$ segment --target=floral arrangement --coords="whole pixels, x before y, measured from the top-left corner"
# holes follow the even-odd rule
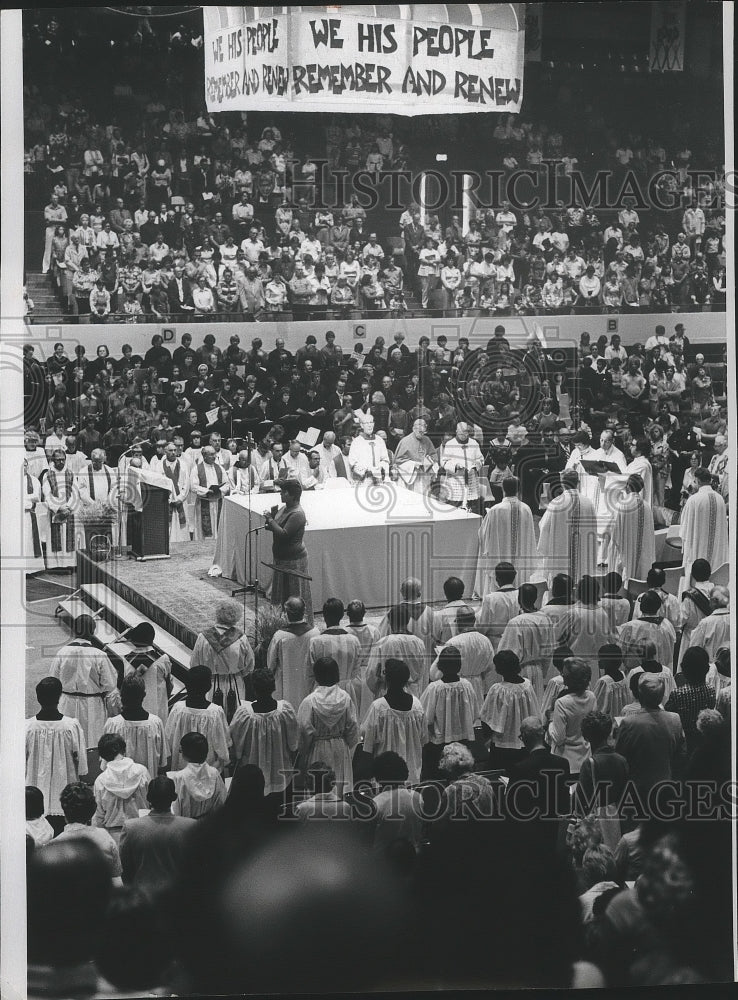
[[[112,522],[115,518],[115,509],[106,501],[95,500],[80,506],[77,512],[78,519],[84,523],[103,523]]]

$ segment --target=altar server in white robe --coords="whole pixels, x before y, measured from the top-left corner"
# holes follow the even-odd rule
[[[37,505],[42,501],[42,489],[39,480],[28,472],[24,470],[23,477],[23,545],[22,554],[24,561],[24,570],[27,574],[40,572],[45,569],[45,565],[41,543],[40,519],[37,513]]]
[[[529,681],[520,676],[520,663],[516,655],[510,649],[496,653],[494,663],[499,679],[490,687],[481,711],[481,721],[490,730],[495,750],[522,750],[522,741],[520,737],[520,726],[523,719],[540,714],[539,701]]]
[[[594,680],[598,679],[598,650],[607,643],[616,641],[617,637],[613,630],[609,613],[599,604],[600,592],[599,581],[590,576],[585,576],[579,582],[576,593],[577,600],[566,615],[562,616],[555,628],[556,643],[560,645],[566,645],[571,649],[574,656],[587,662],[591,670],[591,675]]]
[[[643,499],[643,481],[638,474],[630,474],[624,490],[618,500],[612,521],[608,529],[610,543],[608,552],[609,558],[609,571],[621,573],[625,587],[631,579],[644,580],[655,560],[655,534],[652,508]]]
[[[125,742],[127,755],[135,762],[144,766],[152,777],[156,777],[157,773],[166,768],[169,752],[163,722],[158,716],[147,711],[143,706],[146,690],[143,680],[138,676],[132,674],[124,678],[121,687],[121,713],[107,720],[104,729],[104,733],[113,733],[122,737]]]
[[[494,667],[493,663],[494,649],[490,640],[476,628],[475,614],[472,608],[464,606],[457,611],[457,634],[449,638],[443,649],[457,649],[461,656],[461,677],[466,679],[473,685],[480,708],[494,675]],[[433,681],[441,678],[437,658],[430,667],[430,680]]]
[[[624,470],[625,475],[638,474],[644,483],[643,492],[643,497],[647,505],[651,507],[653,503],[653,473],[650,461],[651,449],[651,443],[646,437],[639,437],[633,441],[631,446],[633,457]]]
[[[222,700],[215,695],[220,691],[226,708],[226,715],[230,719],[238,704],[246,695],[245,683],[255,664],[254,653],[247,637],[238,625],[242,612],[238,604],[231,599],[219,603],[215,610],[215,624],[198,634],[192,654],[192,663],[206,665],[211,671],[213,682],[213,701]]]
[[[369,414],[361,414],[360,421],[361,432],[351,443],[347,459],[354,482],[362,482],[369,479],[377,483],[383,479],[389,479],[390,461],[385,441],[374,433],[374,418]]]
[[[63,693],[59,705],[60,710],[63,714],[77,719],[82,727],[86,748],[95,747],[102,735],[107,718],[118,713],[120,702],[115,668],[106,653],[94,647],[91,642],[95,631],[95,619],[90,615],[80,615],[74,622],[74,638],[58,650],[51,663],[49,675],[61,681]]]
[[[135,676],[140,678],[145,688],[143,708],[160,718],[163,724],[167,722],[169,712],[168,701],[173,689],[171,661],[167,655],[158,651],[153,645],[156,635],[153,625],[149,622],[144,621],[123,633],[121,639],[131,645],[133,649],[122,654],[124,661],[124,677]]]
[[[260,480],[256,467],[249,460],[249,454],[247,450],[241,450],[238,454],[237,460],[232,464],[228,474],[231,485],[231,494],[242,495],[248,495],[259,492]]]
[[[701,646],[707,651],[711,663],[714,662],[718,649],[730,646],[730,597],[728,588],[718,585],[713,588],[710,598],[711,613],[700,621],[694,630],[688,637],[689,646]]]
[[[206,762],[221,772],[229,764],[231,740],[223,708],[208,701],[208,694],[212,686],[212,673],[207,666],[197,663],[189,669],[186,679],[187,696],[185,701],[178,702],[172,707],[165,728],[166,737],[171,751],[171,766],[173,771],[183,768],[187,762],[183,757],[180,748],[180,743],[184,735],[191,732],[199,732],[207,739],[208,747]]]
[[[278,700],[284,700],[295,706],[299,706],[302,701],[313,688],[314,679],[309,658],[310,641],[319,634],[319,629],[305,622],[305,604],[301,597],[289,597],[283,606],[287,617],[287,624],[275,632],[269,644],[267,655],[267,666],[275,678],[275,695]]]
[[[648,572],[645,579],[649,590],[654,590],[659,596],[662,602],[661,615],[669,620],[676,632],[680,626],[680,603],[676,596],[667,592],[664,588],[666,577],[663,569],[652,567]],[[642,617],[641,600],[642,594],[634,602],[632,616],[627,614],[619,624],[623,624],[629,617],[636,618]]]
[[[592,501],[578,493],[578,474],[571,469],[561,474],[563,492],[550,503],[541,520],[538,554],[542,562],[542,568],[549,580],[557,573],[566,573],[576,581],[586,575],[594,575],[597,564],[598,541],[596,513]]]
[[[312,764],[320,761],[328,765],[335,773],[337,794],[341,795],[353,788],[352,756],[359,741],[359,729],[353,701],[347,692],[340,687],[338,665],[334,659],[320,658],[313,666],[316,688],[302,701],[297,714],[300,742],[299,758],[301,770],[305,773]]]
[[[489,508],[479,528],[479,556],[477,574],[475,582],[475,592],[482,598],[494,588],[492,580],[493,568],[500,562],[510,562],[516,567],[518,584],[528,583],[539,562],[536,544],[533,516],[529,506],[519,499],[519,480],[515,477],[508,477],[502,481],[503,498],[501,502]]]
[[[177,446],[170,442],[165,449],[164,457],[161,463],[161,474],[172,483],[169,501],[170,523],[170,532],[169,537],[170,543],[190,541],[190,535],[186,515],[186,505],[190,490],[190,472],[184,459],[177,456]]]
[[[425,644],[428,651],[432,648],[433,611],[422,599],[422,590],[421,581],[416,578],[408,578],[400,584],[400,591],[401,601],[396,605],[390,607],[378,626],[381,637],[406,631],[420,638]]]
[[[227,473],[215,460],[215,450],[209,445],[202,449],[202,460],[193,467],[190,477],[190,489],[195,498],[194,521],[194,539],[198,541],[216,538],[220,515],[224,496],[229,494],[231,488]]]
[[[436,457],[437,450],[427,433],[427,424],[425,420],[419,419],[414,422],[411,433],[402,438],[398,443],[394,455],[394,463],[398,471],[399,477],[405,486],[415,492],[423,494],[428,492],[431,480],[438,472],[439,467]]]
[[[381,637],[371,649],[367,663],[365,679],[368,687],[375,698],[382,697],[387,689],[384,674],[384,665],[390,658],[399,659],[406,663],[410,671],[410,679],[408,683],[408,691],[418,697],[428,684],[429,660],[426,645],[418,636],[411,634],[398,624],[398,632]]]
[[[47,568],[76,568],[77,528],[74,514],[80,503],[79,489],[75,475],[67,465],[66,454],[62,449],[55,449],[52,456],[52,463],[43,480],[43,496],[48,512],[46,559]]]
[[[509,650],[515,653],[519,660],[521,668],[521,676],[530,681],[539,702],[544,698],[544,678],[548,677],[552,667],[552,657],[555,645],[555,635],[553,622],[545,613],[536,609],[537,589],[533,584],[523,584],[518,590],[518,597],[520,613],[509,621],[498,644],[498,651]]]
[[[208,763],[210,751],[208,738],[201,731],[194,730],[183,733],[178,746],[179,756],[182,766],[177,770],[170,771],[167,775],[174,783],[177,798],[172,807],[173,814],[191,819],[200,819],[220,809],[226,801],[227,793],[223,778],[218,768]]]
[[[422,748],[428,740],[425,711],[420,700],[406,690],[410,675],[407,665],[400,660],[390,659],[385,664],[386,693],[372,702],[361,728],[364,752],[376,757],[386,751],[394,751],[406,762],[408,769],[408,781],[416,784],[420,779],[422,767]]]
[[[229,727],[232,743],[231,758],[235,767],[244,764],[252,764],[262,771],[265,781],[264,793],[268,795],[284,791],[294,778],[293,759],[299,743],[299,732],[295,709],[287,701],[274,699],[275,681],[270,671],[259,669],[254,672],[252,680],[255,698],[253,702],[243,701],[236,711]]]
[[[642,617],[627,622],[619,628],[619,637],[615,640],[622,649],[624,666],[629,671],[640,664],[646,646],[650,643],[655,647],[654,659],[666,667],[672,668],[676,635],[673,627],[667,619],[661,616],[661,599],[655,591],[649,591],[640,598]]]
[[[362,601],[354,600],[348,603],[346,610],[348,618],[347,630],[357,638],[361,647],[360,663],[358,671],[360,696],[358,718],[360,722],[364,719],[369,707],[373,700],[373,696],[366,683],[366,670],[371,649],[380,640],[380,633],[378,628],[364,620],[366,610]]]
[[[470,681],[460,676],[462,663],[460,650],[446,646],[438,657],[439,680],[431,681],[422,694],[420,700],[425,712],[429,743],[427,747],[423,777],[433,777],[443,748],[448,743],[474,740],[474,723],[480,716],[481,707],[475,690]]]
[[[45,677],[36,686],[36,695],[40,709],[36,715],[25,721],[25,784],[39,789],[43,793],[45,814],[57,817],[63,816],[60,800],[60,794],[66,785],[77,781],[88,772],[85,737],[78,719],[63,715],[59,710],[59,703],[62,696],[62,685],[57,677]]]
[[[311,639],[309,649],[309,659],[312,666],[321,658],[332,658],[337,662],[339,670],[339,684],[351,697],[358,714],[361,691],[361,676],[360,671],[362,658],[361,644],[356,636],[340,625],[345,613],[344,605],[338,598],[328,598],[323,606],[323,616],[327,628]]]
[[[486,595],[483,599],[480,607],[477,612],[476,619],[479,630],[489,638],[495,650],[506,625],[518,612],[518,590],[516,584],[516,569],[510,562],[501,562],[494,569],[495,582],[497,588]]]
[[[599,443],[599,448],[593,450],[588,460],[613,463],[617,466],[620,473],[624,472],[628,463],[623,452],[614,445],[614,435],[612,430],[603,430],[600,436]]]
[[[713,571],[728,562],[729,556],[727,512],[724,500],[712,487],[710,474],[707,469],[699,468],[694,473],[698,486],[697,491],[688,498],[682,511],[680,531],[682,542],[683,565],[688,571],[696,559],[703,559],[710,563]]]

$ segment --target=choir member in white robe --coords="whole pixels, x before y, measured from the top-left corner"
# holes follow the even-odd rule
[[[202,632],[197,636],[191,659],[193,663],[207,666],[212,673],[214,693],[220,690],[227,707],[227,715],[233,716],[227,706],[232,704],[234,712],[239,701],[246,697],[245,680],[255,667],[254,654],[248,639],[237,623],[242,613],[240,607],[231,599],[219,603],[215,610],[216,623]],[[229,697],[230,691],[235,691],[235,697]]]
[[[169,499],[169,506],[170,526],[169,539],[170,543],[190,541],[190,535],[186,513],[186,505],[190,490],[190,472],[184,459],[178,457],[176,445],[171,442],[167,444],[161,466],[161,474],[171,482],[171,491]]]
[[[433,623],[434,619],[432,610],[422,599],[421,581],[415,578],[408,578],[402,582],[400,588],[401,602],[389,608],[379,625],[380,636],[407,632],[418,637],[424,643],[427,657],[431,656],[433,648]]]
[[[624,470],[624,475],[639,475],[644,483],[643,492],[643,498],[650,508],[653,503],[653,470],[650,462],[651,444],[647,438],[637,438],[632,445],[633,457]]]
[[[492,579],[494,566],[501,562],[510,562],[516,567],[518,584],[528,583],[539,562],[536,544],[533,516],[529,506],[518,498],[519,480],[512,476],[502,480],[503,500],[487,510],[479,529],[479,557],[474,590],[482,598],[495,587]]]
[[[384,695],[386,688],[384,673],[384,665],[390,659],[399,659],[406,663],[410,671],[409,692],[420,697],[428,682],[429,662],[425,645],[419,637],[401,632],[380,638],[370,651],[366,671],[366,682],[375,699]]]
[[[145,692],[143,708],[159,717],[165,726],[169,712],[168,704],[172,689],[172,668],[170,658],[165,654],[161,654],[153,645],[155,638],[155,628],[148,622],[142,622],[123,633],[120,640],[129,644],[133,648],[121,653],[123,660],[124,677],[133,676],[139,677],[144,684]]]
[[[568,613],[561,618],[556,628],[556,643],[562,645],[566,645],[571,649],[574,656],[580,658],[590,665],[592,676],[596,679],[598,675],[598,655],[600,647],[616,640],[617,636],[612,627],[608,613],[599,603],[599,582],[591,577],[585,576],[579,583],[577,590],[577,600]]]
[[[45,565],[41,543],[40,520],[36,509],[42,498],[42,489],[39,480],[25,470],[23,476],[23,545],[22,554],[24,562],[24,570],[26,574],[41,572],[45,569]]]
[[[361,482],[367,479],[378,482],[384,479],[389,479],[390,461],[385,441],[379,436],[374,434],[374,420],[372,416],[367,414],[362,414],[360,421],[361,432],[351,443],[347,460],[354,482]]]
[[[374,625],[364,621],[365,607],[362,601],[352,600],[347,606],[348,623],[346,627],[348,632],[354,635],[359,642],[361,651],[358,671],[359,685],[359,699],[358,718],[360,722],[364,719],[373,699],[373,695],[366,682],[366,671],[370,654],[373,647],[380,639],[379,629]]]
[[[45,814],[57,817],[63,816],[60,800],[60,794],[66,785],[75,782],[88,773],[86,743],[82,729],[77,719],[62,715],[57,708],[63,692],[58,678],[48,677],[41,680],[36,687],[36,695],[41,711],[25,721],[25,784],[39,789],[43,793]]]
[[[476,693],[479,706],[483,703],[487,691],[490,685],[494,669],[493,661],[494,651],[491,641],[475,628],[475,614],[473,609],[465,606],[459,609],[457,616],[458,633],[448,639],[443,649],[457,649],[461,657],[461,669],[460,676],[470,681]],[[435,681],[441,678],[437,658],[430,667],[430,680]]]
[[[613,519],[607,530],[609,534],[610,542],[608,553],[609,557],[609,570],[620,572],[626,587],[631,579],[644,580],[655,560],[655,535],[652,509],[645,501],[642,495],[644,483],[640,476],[633,474],[628,477],[624,491],[617,501]]]
[[[524,584],[519,589],[519,607],[521,613],[511,619],[506,626],[498,645],[498,651],[510,650],[516,654],[520,663],[521,676],[530,681],[539,702],[543,699],[544,691],[544,679],[550,674],[555,643],[554,625],[549,617],[543,612],[536,609],[537,589],[533,584]]]
[[[183,733],[180,743],[180,758],[182,766],[178,769],[170,771],[167,775],[174,783],[177,798],[172,807],[172,814],[191,819],[200,819],[218,810],[225,803],[227,796],[225,783],[218,768],[208,763],[209,749],[209,741],[201,731],[193,731]]]
[[[728,588],[718,585],[713,588],[710,597],[711,614],[703,618],[688,637],[689,647],[698,646],[704,648],[708,654],[710,662],[714,662],[718,650],[730,645],[730,611],[729,607],[730,599]]]
[[[220,515],[224,496],[230,492],[230,483],[226,472],[215,460],[215,452],[212,447],[207,446],[202,449],[202,460],[193,467],[190,477],[190,490],[195,498],[194,521],[194,538],[198,541],[216,538]]]
[[[284,700],[274,700],[273,695],[275,687],[274,679],[270,671],[256,670],[253,676],[254,702],[242,702],[231,721],[230,732],[232,743],[231,759],[235,767],[244,764],[252,764],[262,771],[265,781],[264,795],[268,795],[284,791],[292,781],[296,772],[293,767],[293,757],[298,748],[299,736],[297,718],[294,707]]]
[[[654,659],[665,666],[672,667],[676,637],[674,629],[670,622],[661,616],[661,600],[654,591],[649,591],[641,597],[642,617],[625,623],[619,630],[619,639],[616,640],[622,649],[625,668],[631,670],[641,662],[646,645],[651,642],[655,647]]]
[[[688,572],[694,561],[701,558],[710,563],[713,572],[728,562],[729,554],[727,511],[723,498],[712,488],[710,474],[706,469],[700,468],[695,471],[695,478],[698,484],[698,490],[688,498],[682,511],[680,529],[682,544],[683,565]]]
[[[171,754],[171,768],[178,771],[186,763],[179,748],[183,735],[192,732],[202,733],[208,741],[208,751],[206,762],[221,772],[229,762],[231,741],[224,710],[218,705],[210,703],[207,697],[212,685],[212,674],[207,666],[197,663],[189,669],[186,679],[187,700],[178,702],[172,707],[166,724],[165,731]]]
[[[652,659],[650,654],[654,652],[654,647],[650,646],[642,663],[630,670],[627,676],[627,681],[630,691],[634,676],[646,673],[660,677],[664,685],[664,692],[660,704],[663,709],[670,696],[677,687],[676,680],[671,668],[662,664],[657,659]],[[636,705],[629,701],[620,712],[626,715],[637,711]]]
[[[680,625],[680,603],[676,596],[667,592],[664,588],[666,577],[663,569],[652,567],[645,578],[649,589],[655,591],[661,599],[661,615],[670,621],[676,632]],[[636,619],[642,617],[641,600],[642,594],[634,601],[632,618]]]
[[[623,583],[622,576],[616,572],[609,572],[603,579],[604,592],[601,598],[600,604],[608,616],[613,633],[616,628],[626,622],[631,616],[631,604],[628,598],[621,594]]]
[[[598,659],[600,674],[599,678],[592,687],[597,703],[597,710],[615,719],[620,716],[623,708],[633,700],[628,678],[622,670],[622,653],[620,647],[613,643],[603,645],[599,651]]]
[[[267,665],[275,680],[275,695],[278,700],[284,700],[295,706],[299,706],[314,686],[314,678],[309,658],[310,641],[320,633],[317,627],[309,625],[305,620],[305,603],[300,597],[289,597],[283,606],[287,617],[287,624],[275,632],[270,642],[267,653]]]
[[[163,722],[157,715],[149,713],[142,705],[147,691],[141,678],[131,674],[123,680],[121,687],[121,714],[108,719],[105,724],[104,732],[117,734],[122,737],[126,744],[126,753],[134,761],[145,766],[152,778],[166,768],[169,754]]]
[[[94,647],[91,643],[95,630],[95,620],[89,615],[81,615],[75,620],[74,627],[75,638],[60,649],[53,658],[48,674],[61,680],[63,692],[59,707],[63,714],[77,719],[82,727],[86,748],[95,747],[102,735],[107,718],[118,713],[120,702],[115,668],[106,653]]]
[[[594,575],[597,567],[598,540],[596,512],[592,501],[578,493],[578,476],[572,469],[563,473],[561,477],[563,492],[550,503],[541,520],[538,552],[544,573],[550,581],[556,573],[566,573],[577,582],[585,575]]]
[[[459,650],[447,646],[442,650],[437,662],[440,679],[430,682],[420,698],[425,714],[429,743],[440,749],[449,742],[474,741],[474,724],[480,715],[481,707],[474,687],[469,680],[460,677],[461,657]]]
[[[239,452],[237,460],[232,464],[228,474],[231,485],[231,495],[249,495],[253,492],[258,494],[260,485],[259,475],[254,465],[250,463],[248,450],[243,450]]]
[[[442,609],[433,611],[431,634],[434,644],[446,643],[450,637],[458,633],[457,620],[457,614],[459,609],[467,606],[464,597],[464,582],[459,578],[454,576],[448,578],[444,581],[443,588],[447,603]]]
[[[466,506],[471,502],[478,505],[481,495],[479,478],[483,463],[483,457],[478,442],[470,437],[471,427],[466,423],[462,422],[457,424],[455,436],[442,447],[440,464],[445,473],[443,493],[449,503],[459,506]]]
[[[336,790],[340,796],[353,788],[352,760],[354,751],[359,741],[359,730],[354,704],[349,694],[339,686],[339,670],[335,660],[324,658],[318,660],[313,666],[316,688],[302,701],[297,714],[300,738],[300,766],[304,774],[313,763],[324,762],[335,772]]]
[[[710,580],[711,572],[710,564],[705,559],[699,559],[692,564],[689,585],[682,593],[679,620],[679,626],[682,632],[679,655],[679,663],[684,651],[689,645],[689,638],[693,630],[702,619],[711,613],[709,598],[714,585]]]
[[[540,714],[540,704],[530,681],[520,676],[520,660],[510,649],[496,653],[494,661],[496,670],[501,678],[491,685],[481,710],[481,721],[491,733],[494,748],[506,751],[522,749],[523,745],[520,736],[520,729],[523,719]]]
[[[511,618],[518,614],[518,590],[515,584],[516,572],[515,568],[512,564],[502,562],[495,567],[495,580],[498,588],[485,595],[477,612],[476,620],[479,630],[489,638],[495,649],[504,630]]]
[[[361,668],[362,654],[360,642],[356,636],[340,625],[345,612],[343,604],[338,598],[330,598],[323,604],[323,614],[326,628],[310,640],[309,651],[309,661],[312,666],[321,658],[329,658],[335,660],[339,669],[339,684],[351,697],[358,716],[361,694]]]
[[[46,559],[47,568],[76,568],[77,528],[74,513],[80,502],[79,490],[75,474],[67,467],[66,454],[62,449],[56,449],[52,456],[52,463],[43,480],[43,496],[48,512]]]
[[[614,433],[610,430],[603,430],[600,436],[599,448],[593,450],[588,460],[606,462],[611,463],[616,465],[620,473],[624,473],[628,463],[623,452],[614,445]]]
[[[385,675],[387,690],[385,695],[372,702],[361,728],[364,752],[375,757],[386,751],[394,751],[406,762],[408,769],[408,780],[414,784],[420,780],[422,765],[422,747],[428,740],[425,711],[420,700],[405,690],[409,681],[409,671],[406,664],[399,660],[392,659],[387,661]]]
[[[98,751],[102,770],[95,780],[93,787],[96,805],[92,826],[105,828],[118,843],[123,825],[127,819],[138,819],[140,810],[148,807],[146,792],[152,776],[144,765],[135,762],[128,756],[125,742],[118,734],[108,733],[102,736],[98,744]]]
[[[436,448],[427,434],[427,424],[425,420],[419,419],[414,422],[411,433],[401,438],[397,445],[393,458],[400,480],[409,490],[426,495],[430,487],[431,479],[437,474],[439,467],[436,457]]]

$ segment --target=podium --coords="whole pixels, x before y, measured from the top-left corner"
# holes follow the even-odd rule
[[[138,561],[169,558],[169,509],[170,489],[144,482],[143,477],[140,483],[141,501],[141,510],[132,514],[130,521],[130,536],[129,541],[132,553]]]

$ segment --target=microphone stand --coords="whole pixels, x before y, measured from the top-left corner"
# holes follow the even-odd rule
[[[255,651],[258,645],[259,623],[258,617],[259,609],[259,592],[258,569],[257,571],[256,578],[250,583],[243,587],[231,591],[231,597],[239,596],[243,595],[243,623],[244,633],[246,630],[246,595],[253,592],[254,596],[254,635],[253,639]],[[251,551],[251,535],[258,537],[258,533],[265,529],[265,525],[261,525],[248,529],[245,541],[246,551]]]

